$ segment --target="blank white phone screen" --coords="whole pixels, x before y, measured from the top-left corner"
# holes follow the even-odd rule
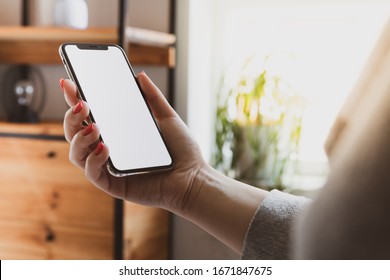
[[[172,160],[156,125],[135,80],[123,52],[115,46],[108,46],[108,49],[81,49],[75,45],[65,45],[65,51],[96,123],[99,127],[102,139],[109,148],[111,161],[114,167],[120,171],[155,168],[172,165]]]

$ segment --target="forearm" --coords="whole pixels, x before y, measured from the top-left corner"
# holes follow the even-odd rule
[[[234,250],[238,253],[242,252],[243,244],[248,227],[256,210],[267,194],[268,192],[242,183],[225,176],[219,173],[209,166],[205,166],[198,173],[193,183],[191,195],[188,200],[189,202],[186,207],[177,213],[202,228]]]

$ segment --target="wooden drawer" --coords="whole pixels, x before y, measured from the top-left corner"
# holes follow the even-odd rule
[[[84,227],[76,227],[62,224],[38,222],[28,220],[0,219],[0,230],[1,234],[0,243],[0,259],[76,259],[112,259],[112,242],[113,238],[112,231],[108,231]]]
[[[112,259],[114,250],[114,236],[118,236],[114,231],[114,199],[95,187],[84,178],[84,173],[70,163],[68,157],[69,144],[63,139],[62,124],[21,125],[0,123],[0,259]],[[131,259],[165,259],[168,255],[168,239],[169,217],[167,212],[163,210],[129,203],[125,203],[124,219],[123,248],[124,257]]]
[[[86,181],[82,172],[70,164],[68,157],[69,144],[60,137],[49,138],[51,131],[44,129],[44,134],[35,134],[31,131],[22,137],[10,134],[0,136],[0,258],[5,259],[112,259],[113,249],[113,199]]]
[[[124,228],[124,244],[123,253],[125,259],[164,259],[168,258],[168,238],[169,234],[168,230],[169,220],[169,216],[167,211],[151,207],[143,206],[127,202],[124,205],[124,215],[125,219]]]
[[[33,220],[41,222],[57,222],[75,225],[86,226],[112,230],[113,210],[113,199],[86,181],[82,172],[73,166],[68,159],[68,143],[64,141],[55,141],[14,138],[0,138],[0,175],[0,217],[9,218],[19,218]]]

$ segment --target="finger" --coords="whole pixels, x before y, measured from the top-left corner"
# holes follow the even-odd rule
[[[71,80],[67,79],[61,79],[60,81],[60,85],[63,91],[65,99],[68,105],[72,107],[73,106],[77,104],[79,100],[79,96],[78,91],[76,86]]]
[[[87,156],[91,153],[91,148],[99,139],[100,132],[98,128],[95,124],[91,123],[86,127],[81,130],[76,134],[74,136],[71,142],[69,154],[69,160],[76,166],[84,170]]]
[[[138,74],[137,78],[145,96],[153,114],[157,118],[162,118],[175,116],[177,115],[164,96],[158,88],[143,71],[142,73]]]
[[[109,150],[107,146],[100,141],[95,150],[87,157],[85,165],[85,175],[88,180],[95,184],[98,188],[112,196],[119,199],[124,199],[130,201],[137,201],[138,203],[147,204],[151,198],[150,193],[150,189],[155,187],[155,182],[161,180],[156,176],[162,176],[159,174],[148,174],[148,176],[136,175],[132,176],[128,176],[125,178],[118,178],[114,177],[108,172],[107,165],[109,154]],[[152,195],[159,196],[159,191]],[[118,183],[118,182],[126,180],[126,183]],[[142,196],[143,200],[138,199]],[[135,200],[134,198],[139,198]],[[142,186],[142,188],[138,187]]]
[[[86,158],[85,167],[85,175],[87,179],[95,184],[96,186],[104,191],[109,193],[108,186],[109,186],[108,181],[108,175],[106,171],[106,164],[108,160],[109,156],[109,150],[107,146],[100,142],[97,146],[95,150],[91,152],[89,156]]]
[[[89,108],[87,103],[81,100],[72,107],[65,113],[64,122],[64,129],[65,137],[68,142],[71,142],[74,135],[84,128],[85,127],[81,124],[84,120],[88,119],[89,115]]]

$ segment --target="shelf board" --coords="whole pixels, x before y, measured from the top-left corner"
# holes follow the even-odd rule
[[[4,120],[0,120],[0,135],[3,134],[26,135],[26,134],[34,136],[43,135],[56,136],[60,135],[63,136],[64,134],[63,126],[62,122],[43,122],[35,124],[23,123],[17,123],[5,122]]]
[[[81,43],[85,42],[94,43],[108,43],[113,44],[117,43],[117,35],[116,28],[91,28],[83,30],[55,27],[30,27],[8,26],[0,26],[0,63],[11,64],[61,64],[58,53],[58,49],[61,44],[65,42],[76,42]],[[173,67],[175,66],[175,48],[171,46],[144,45],[144,44],[130,42],[127,47],[127,51],[129,59],[132,65],[147,65]]]

